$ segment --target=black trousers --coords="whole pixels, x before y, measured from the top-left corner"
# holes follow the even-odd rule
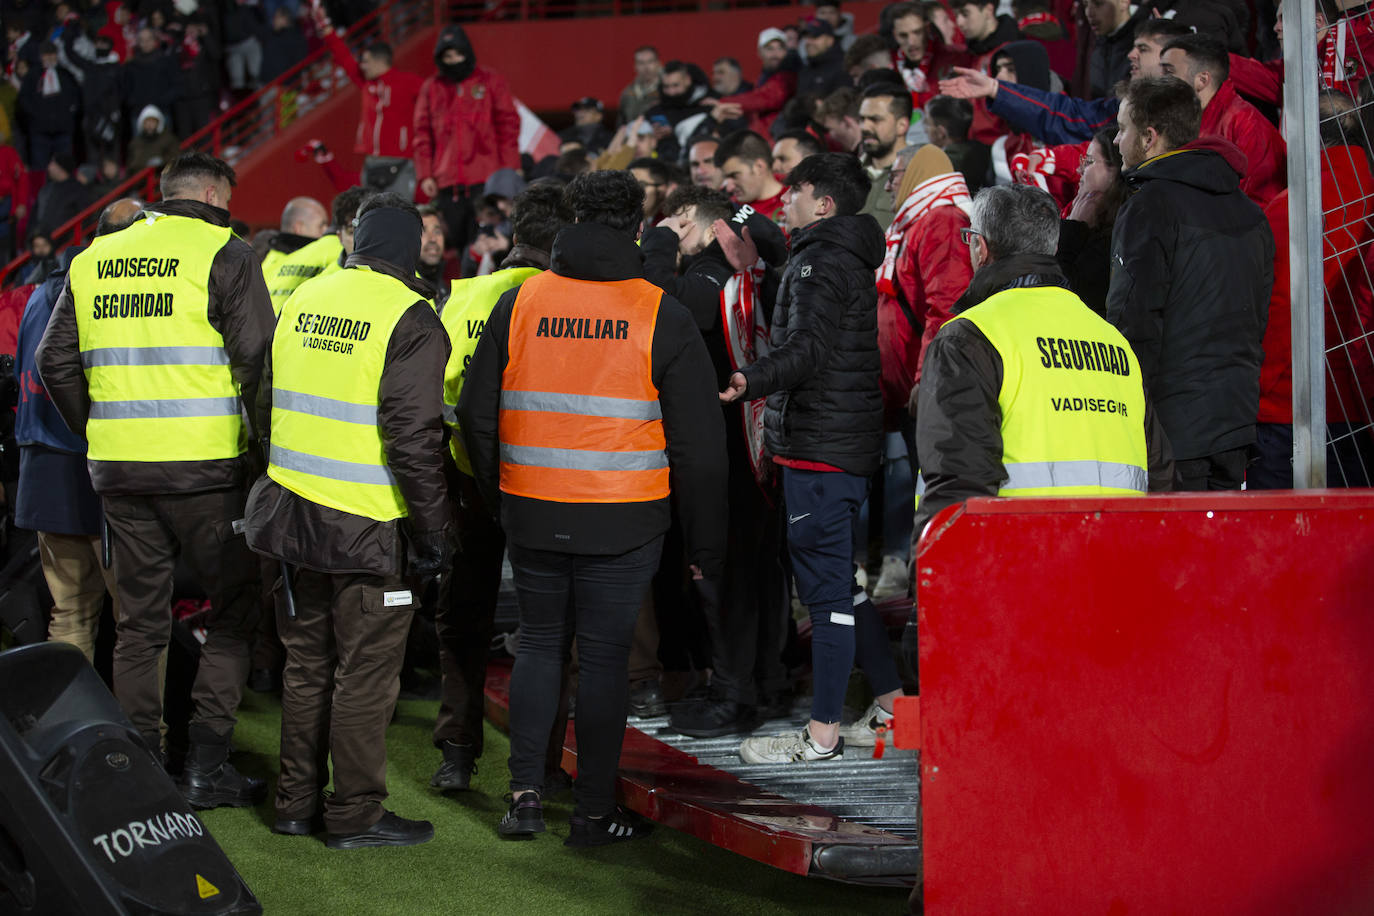
[[[1176,491],[1238,490],[1245,479],[1245,472],[1248,459],[1248,448],[1237,448],[1194,459],[1176,460],[1173,486]]]
[[[509,545],[520,612],[521,639],[510,685],[511,791],[542,790],[549,733],[557,713],[564,669],[571,640],[577,638],[580,668],[575,726],[578,749],[578,776],[573,788],[577,813],[595,818],[608,814],[615,805],[615,782],[628,710],[628,660],[636,619],[660,558],[663,536],[621,555],[599,556],[560,553]]]
[[[461,255],[472,242],[476,233],[476,213],[474,202],[481,197],[484,187],[483,183],[468,186],[458,185],[440,188],[432,203],[439,211],[445,224],[447,245],[455,249]]]
[[[114,692],[131,722],[154,749],[159,746],[162,705],[159,664],[171,632],[171,604],[174,570],[178,556],[184,558],[211,601],[208,631],[192,692],[194,707],[191,722],[222,736],[232,732],[249,667],[250,648],[259,613],[258,559],[248,550],[243,534],[233,532],[234,522],[244,515],[244,491],[238,487],[201,493],[140,496],[107,496],[102,502],[112,535],[112,566],[117,582],[115,595],[121,609],[113,667]]]

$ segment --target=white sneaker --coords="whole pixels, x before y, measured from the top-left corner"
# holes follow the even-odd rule
[[[890,727],[894,718],[893,714],[883,710],[875,699],[861,717],[852,724],[841,727],[839,733],[843,742],[854,747],[873,747],[876,743],[878,726]]]
[[[856,565],[854,578],[857,585],[862,589],[866,590],[868,585],[869,577],[865,568],[861,565]]]
[[[748,738],[742,742],[739,751],[740,757],[745,763],[756,764],[824,761],[843,757],[844,739],[840,738],[834,748],[828,751],[821,751],[813,742],[805,726],[801,731],[778,736]]]
[[[876,583],[870,593],[874,600],[903,595],[907,593],[909,580],[906,563],[899,557],[894,555],[885,555],[883,561],[881,572]]]

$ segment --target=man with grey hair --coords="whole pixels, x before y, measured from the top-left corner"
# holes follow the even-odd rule
[[[955,317],[942,327],[927,352],[917,404],[916,444],[925,488],[915,516],[914,537],[938,511],[974,496],[1126,496],[1169,487],[1172,470],[1167,443],[1147,401],[1138,362],[1125,337],[1072,293],[1055,259],[1059,230],[1058,208],[1048,194],[1029,185],[984,188],[974,200],[970,228],[962,230],[975,273],[968,291],[954,306]]]

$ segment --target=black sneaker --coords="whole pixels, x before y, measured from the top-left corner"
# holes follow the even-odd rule
[[[595,818],[575,814],[570,817],[570,834],[563,845],[574,847],[593,847],[642,838],[652,832],[653,826],[652,822],[618,805],[611,813],[603,817]]]
[[[510,807],[498,824],[497,831],[501,837],[509,839],[531,839],[534,835],[545,831],[541,799],[537,792],[526,792],[517,799],[508,796]]]
[[[444,761],[434,774],[430,782],[430,786],[446,791],[464,791],[470,788],[472,776],[477,773],[474,750],[471,745],[460,745],[445,739],[442,748]]]
[[[182,795],[193,808],[208,809],[224,806],[233,807],[247,807],[259,803],[266,797],[267,785],[264,780],[242,774],[227,759],[228,747],[205,748],[193,746],[187,758],[181,774],[176,783]]]
[[[380,820],[370,828],[353,834],[328,834],[326,841],[327,848],[337,850],[390,846],[409,846],[423,844],[433,839],[434,831],[432,824],[428,821],[407,819],[385,810]]]
[[[664,715],[667,710],[664,696],[657,680],[645,680],[631,685],[629,697],[629,714],[642,718],[651,718]]]
[[[713,698],[677,705],[669,714],[669,727],[680,734],[700,738],[711,738],[725,735],[752,731],[759,723],[753,708],[724,698]]]

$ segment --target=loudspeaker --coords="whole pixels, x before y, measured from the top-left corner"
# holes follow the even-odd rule
[[[48,642],[0,652],[0,879],[0,913],[152,916],[156,914],[260,914],[257,900],[120,709],[116,701],[79,650],[66,644]]]

